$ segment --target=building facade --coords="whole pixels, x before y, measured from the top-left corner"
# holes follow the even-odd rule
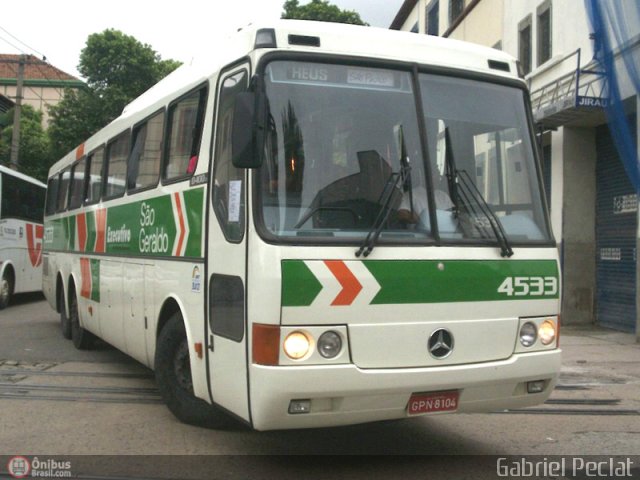
[[[532,107],[538,132],[543,174],[553,230],[561,253],[563,272],[563,321],[567,324],[596,324],[636,334],[640,340],[640,303],[637,249],[639,241],[637,190],[612,137],[605,110],[610,101],[611,89],[601,64],[594,60],[599,34],[594,34],[588,15],[588,2],[569,0],[405,0],[390,28],[464,40],[503,50],[517,58],[530,88]],[[633,142],[637,164],[640,99],[634,74],[624,62],[635,63],[636,73],[640,66],[640,25],[638,2],[617,2],[628,29],[624,36],[613,37],[613,66],[618,75],[620,102]]]
[[[43,127],[47,128],[49,121],[48,107],[59,103],[63,97],[65,88],[80,88],[85,85],[81,80],[31,55],[0,54],[0,97],[4,97],[0,104],[10,108],[10,102],[15,103],[18,79],[19,63],[23,56],[24,67],[22,103],[29,105],[43,113]]]

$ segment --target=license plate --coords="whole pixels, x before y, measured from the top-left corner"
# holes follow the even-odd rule
[[[414,393],[410,398],[408,405],[408,415],[419,415],[438,412],[447,412],[456,411],[458,407],[459,397],[459,391],[445,391],[447,392]]]

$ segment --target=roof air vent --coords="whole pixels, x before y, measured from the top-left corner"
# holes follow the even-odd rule
[[[500,70],[501,71],[510,72],[510,67],[508,63],[506,62],[499,61],[493,60],[488,60],[488,65],[490,69]]]
[[[320,47],[320,38],[316,36],[310,36],[296,35],[290,34],[288,37],[288,41],[290,45],[294,45],[314,47]]]

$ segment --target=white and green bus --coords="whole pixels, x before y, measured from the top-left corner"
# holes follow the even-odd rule
[[[46,187],[41,181],[0,165],[0,309],[6,308],[14,294],[39,291],[42,289],[42,274],[43,222]]]
[[[96,335],[156,371],[157,384],[171,411],[184,422],[216,427],[234,417],[259,430],[331,426],[450,412],[480,412],[523,407],[543,402],[554,388],[561,365],[558,342],[560,277],[557,249],[549,227],[527,91],[514,59],[500,51],[438,38],[370,28],[311,22],[281,21],[270,26],[244,28],[226,45],[214,45],[204,62],[185,65],[127,106],[119,117],[51,167],[45,223],[44,290],[51,305],[60,313],[62,329],[78,348],[88,348]]]

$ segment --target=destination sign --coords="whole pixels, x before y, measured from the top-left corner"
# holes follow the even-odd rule
[[[408,73],[384,69],[305,62],[275,61],[267,66],[267,74],[272,83],[281,83],[311,85],[321,85],[346,88],[358,88],[391,90],[411,92],[410,78]]]

